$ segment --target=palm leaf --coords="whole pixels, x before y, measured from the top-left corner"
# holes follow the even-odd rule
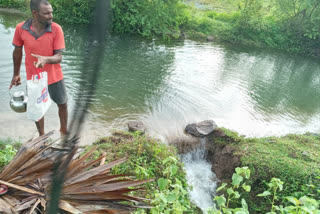
[[[105,154],[95,160],[87,161],[96,148],[94,148],[76,159],[77,148],[74,148],[71,156],[72,160],[67,168],[66,175],[60,199],[59,207],[63,212],[75,214],[82,213],[129,213],[137,206],[120,204],[119,202],[126,201],[138,202],[144,199],[127,195],[132,191],[136,191],[140,189],[139,187],[134,189],[128,187],[139,186],[152,180],[146,180],[138,181],[129,175],[113,175],[109,174],[112,167],[125,162],[127,158],[117,160],[104,164]],[[3,170],[0,174],[0,184],[6,185],[9,189],[7,193],[0,196],[0,213],[32,213],[36,209],[44,214],[50,198],[52,171],[55,159],[58,155],[62,155],[63,160],[60,167],[68,161],[66,159],[68,154],[65,150],[61,150],[54,142],[44,145],[48,138],[54,133],[52,131],[44,136],[28,141],[22,146],[13,159]]]

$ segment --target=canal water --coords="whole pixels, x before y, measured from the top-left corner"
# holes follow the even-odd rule
[[[81,144],[90,144],[99,137],[109,135],[114,129],[126,129],[127,121],[140,120],[146,125],[148,134],[159,138],[164,142],[169,143],[177,139],[186,137],[183,131],[187,124],[203,120],[212,119],[220,126],[236,131],[243,135],[257,137],[275,135],[279,136],[291,133],[320,132],[320,60],[272,51],[234,46],[186,40],[165,43],[157,40],[147,40],[128,35],[122,36],[112,35],[107,38],[102,68],[99,75],[96,94],[82,130]],[[16,14],[1,12],[0,17],[0,125],[0,138],[11,138],[23,141],[37,135],[35,125],[27,119],[26,114],[19,114],[12,111],[9,106],[10,97],[8,89],[12,76],[13,67],[12,58],[13,47],[11,43],[13,38],[15,25],[27,18]],[[87,72],[82,69],[88,33],[85,29],[63,26],[66,43],[66,50],[63,55],[62,67],[68,92],[70,113],[78,107],[74,105],[76,96],[81,88],[81,72]],[[57,107],[52,105],[45,119],[45,131],[59,130]],[[209,195],[214,191],[214,186],[210,181],[214,175],[210,174],[211,166],[200,158],[205,169],[201,170],[207,179],[200,186],[207,181],[208,185],[199,189],[211,188]],[[25,90],[25,69],[23,64],[21,71],[23,85],[12,90]],[[197,162],[185,156],[186,161],[195,164],[193,168],[201,169]],[[190,172],[188,176],[198,177]],[[198,203],[205,202],[200,197]],[[204,209],[207,206],[197,204]]]

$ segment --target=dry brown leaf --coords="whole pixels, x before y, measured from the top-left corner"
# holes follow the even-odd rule
[[[82,212],[77,209],[67,202],[63,200],[60,200],[59,207],[60,208],[64,210],[73,214],[81,214]]]
[[[44,141],[53,133],[50,133],[42,137],[37,138],[24,144],[10,163],[4,169],[0,174],[0,183],[6,185],[11,189],[4,195],[0,196],[0,212],[5,213],[32,213],[37,209],[41,212],[46,212],[46,205],[50,199],[52,173],[52,169],[54,165],[55,158],[61,157],[62,162],[58,169],[67,169],[59,205],[60,209],[70,213],[129,213],[136,206],[119,204],[120,201],[132,201],[137,202],[145,199],[126,195],[130,192],[138,190],[141,188],[128,189],[129,186],[138,186],[151,180],[137,181],[133,180],[129,175],[109,175],[111,168],[126,161],[126,158],[117,160],[101,165],[106,155],[103,155],[94,161],[85,162],[95,150],[94,148],[80,157],[75,146],[70,154],[51,143],[44,145]]]

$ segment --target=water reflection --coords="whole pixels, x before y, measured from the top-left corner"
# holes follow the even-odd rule
[[[163,82],[168,74],[167,69],[172,63],[174,59],[174,51],[164,46],[156,46],[153,41],[146,42],[138,38],[122,37],[111,37],[107,43],[104,65],[104,69],[100,75],[100,78],[98,82],[97,97],[99,101],[93,108],[96,112],[100,114],[102,119],[107,120],[111,120],[121,116],[127,113],[138,114],[144,112],[149,106],[145,105],[146,101],[156,93],[158,96],[163,87]]]
[[[320,110],[320,63],[314,59],[299,57],[293,57],[286,54],[276,53],[239,47],[228,47],[217,44],[187,41],[168,44],[129,36],[107,36],[103,66],[98,82],[96,95],[90,109],[87,121],[88,125],[84,129],[84,135],[95,137],[107,134],[113,129],[124,128],[127,121],[135,119],[141,120],[146,124],[150,134],[160,137],[166,141],[175,138],[184,136],[183,130],[186,124],[206,119],[214,119],[218,125],[227,127],[249,136],[281,135],[292,132],[319,132]],[[33,125],[22,116],[14,113],[8,107],[9,98],[7,88],[12,75],[12,40],[15,22],[8,16],[0,15],[1,23],[13,23],[0,26],[1,43],[0,64],[1,68],[0,93],[5,95],[0,97],[0,122],[18,125],[17,129],[23,129],[18,135],[23,136],[35,129]],[[83,27],[63,26],[66,44],[62,65],[69,97],[70,110],[76,108],[74,100],[78,90],[86,80],[81,78],[81,67],[84,60],[84,48],[87,44],[88,31]],[[47,130],[57,128],[56,108],[52,107],[48,114]],[[0,135],[14,137],[18,134],[10,134],[10,126],[0,130]],[[21,72],[24,76],[24,66]]]
[[[0,18],[0,23],[5,29],[10,30],[12,29],[10,28],[15,28],[16,25],[21,22],[27,19],[28,17],[24,14],[19,13],[21,12],[16,11],[13,9],[8,9],[0,8],[0,13],[1,11]]]
[[[320,101],[320,88],[319,86],[320,82],[319,78],[320,70],[319,63],[311,59],[305,59],[301,57],[293,57],[283,56],[276,54],[271,55],[265,54],[256,54],[252,56],[245,54],[234,54],[227,56],[224,70],[225,74],[220,81],[227,81],[234,76],[238,75],[240,79],[238,83],[241,87],[247,87],[248,93],[253,100],[252,101],[256,110],[268,115],[272,115],[283,114],[287,112],[291,112],[295,115],[301,114],[310,117],[319,113]],[[230,68],[233,67],[230,73]]]

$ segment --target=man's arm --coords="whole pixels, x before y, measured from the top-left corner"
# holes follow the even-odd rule
[[[13,54],[13,60],[14,68],[13,77],[9,87],[9,89],[11,89],[13,85],[17,86],[21,84],[20,74],[20,70],[22,59],[22,47],[17,47],[17,45],[14,49]]]
[[[52,56],[42,56],[34,54],[31,54],[32,56],[37,58],[39,60],[36,62],[34,62],[35,67],[38,68],[42,68],[46,65],[44,64],[56,64],[61,63],[62,59],[62,51],[56,53]]]

